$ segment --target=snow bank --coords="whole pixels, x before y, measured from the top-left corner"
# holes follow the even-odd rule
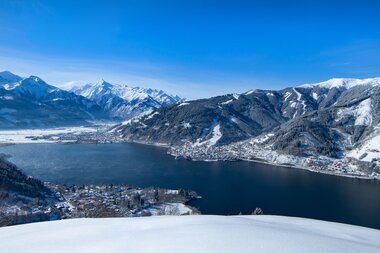
[[[164,216],[160,217],[126,218],[82,219],[73,219],[0,228],[0,242],[2,252],[24,253],[33,252],[45,253],[43,252],[76,252],[85,253],[110,252],[114,253],[123,252],[145,252],[164,253],[177,252],[185,253],[204,252],[210,253],[237,252],[290,252],[294,253],[301,252],[342,252],[346,253],[355,252],[380,252],[380,231],[368,228],[314,220],[288,217],[271,216],[179,216],[172,217]]]

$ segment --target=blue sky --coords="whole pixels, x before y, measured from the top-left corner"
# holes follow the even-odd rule
[[[313,1],[221,1],[146,1],[140,0],[128,1],[12,0],[0,0],[0,69],[6,69],[22,75],[38,75],[51,84],[61,86],[71,82],[92,82],[102,78],[108,81],[163,89],[190,98],[197,98],[258,88],[276,89],[298,84],[321,81],[334,77],[347,77],[362,78],[380,76],[380,0]]]

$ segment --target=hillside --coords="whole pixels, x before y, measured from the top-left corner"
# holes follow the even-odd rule
[[[59,198],[54,191],[44,185],[44,183],[39,180],[26,175],[13,164],[6,160],[3,154],[0,154],[0,218],[0,226],[4,226],[39,221],[54,220],[62,218],[62,212],[56,208],[56,204],[60,202]]]
[[[185,102],[173,107],[159,109],[149,115],[127,121],[112,130],[124,140],[155,144],[156,143],[165,144],[171,147],[169,153],[177,157],[198,160],[234,160],[238,159],[259,160],[275,164],[296,166],[323,172],[345,174],[363,177],[380,178],[380,146],[376,144],[380,134],[380,77],[370,79],[332,79],[322,83],[301,85],[280,90],[254,90],[238,95],[228,95],[205,99]]]

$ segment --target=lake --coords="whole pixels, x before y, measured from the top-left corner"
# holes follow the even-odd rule
[[[0,148],[0,152],[12,155],[11,160],[28,174],[45,181],[70,184],[125,184],[142,187],[153,186],[177,189],[182,188],[195,190],[203,198],[190,203],[200,209],[203,214],[249,214],[257,207],[261,207],[265,214],[305,217],[365,226],[380,229],[380,181],[357,179],[321,174],[299,169],[279,167],[258,163],[241,161],[237,162],[196,162],[184,160],[177,160],[166,154],[166,148],[136,144],[41,144],[17,144]]]

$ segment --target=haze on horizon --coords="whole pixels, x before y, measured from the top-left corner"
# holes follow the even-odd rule
[[[380,18],[378,14],[380,2],[367,0],[329,1],[256,1],[164,1],[95,1],[1,0],[0,5],[0,31],[3,35],[0,41],[0,70],[7,70],[23,76],[37,75],[49,83],[61,87],[70,83],[82,83],[95,82],[102,78],[110,82],[160,89],[192,99],[227,93],[242,92],[255,88],[276,89],[298,84],[322,81],[334,77],[365,78],[380,76]]]

